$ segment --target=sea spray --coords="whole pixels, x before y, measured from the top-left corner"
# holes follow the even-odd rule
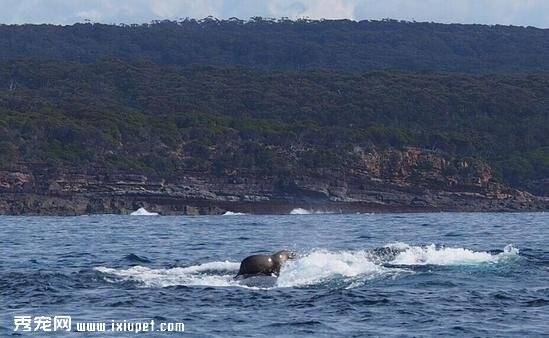
[[[223,214],[221,215],[226,216],[236,216],[247,215],[249,214],[238,212],[227,211]]]
[[[301,215],[320,214],[331,214],[335,213],[333,211],[319,210],[310,210],[302,208],[295,208],[290,211],[290,215]]]
[[[295,261],[288,262],[283,268],[277,282],[277,286],[282,287],[288,287],[303,286],[315,284],[336,276],[349,277],[353,277],[366,274],[377,274],[387,270],[383,267],[375,264],[369,259],[368,253],[364,251],[352,252],[331,252],[323,250],[319,250],[311,253]]]
[[[155,212],[150,212],[143,207],[142,207],[138,209],[130,214],[130,215],[135,216],[158,216],[159,214]]]
[[[402,266],[433,265],[446,266],[492,264],[500,263],[518,255],[518,249],[510,245],[506,246],[502,252],[497,254],[481,251],[475,251],[464,248],[454,248],[439,246],[433,244],[424,246],[412,246],[405,243],[392,243],[385,246],[401,251],[388,260],[382,256],[376,256],[375,251],[368,250],[346,251],[331,251],[319,249],[302,255],[297,259],[286,263],[281,270],[280,275],[272,287],[305,287],[320,284],[334,280],[342,280],[351,287],[360,285],[365,281],[389,275],[393,277],[412,272]],[[238,287],[248,288],[249,284],[233,279],[241,263],[226,261],[215,261],[192,266],[163,269],[157,269],[141,266],[136,266],[125,269],[117,269],[97,266],[96,270],[109,277],[104,280],[111,282],[130,280],[138,283],[144,287],[165,287],[178,285],[193,286]]]
[[[240,263],[225,261],[218,262],[211,262],[193,266],[164,269],[156,269],[140,266],[136,266],[126,269],[116,269],[104,267],[100,267],[96,268],[97,271],[120,278],[122,280],[129,280],[139,282],[145,287],[164,287],[180,285],[193,286],[226,286],[237,285],[233,278],[238,268]]]
[[[398,265],[469,265],[483,263],[496,263],[509,256],[518,255],[518,250],[510,245],[506,246],[503,252],[494,256],[488,252],[478,251],[463,248],[439,247],[433,244],[425,246],[410,246],[399,244],[403,251],[395,257],[391,263]]]
[[[290,211],[290,215],[307,215],[312,213],[311,211],[301,208],[295,208]]]

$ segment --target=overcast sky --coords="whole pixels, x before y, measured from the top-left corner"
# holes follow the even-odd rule
[[[302,17],[334,19],[345,18],[356,20],[390,18],[413,21],[430,21],[448,23],[471,23],[516,25],[549,28],[549,0],[0,0],[0,23],[42,23],[69,24],[86,20],[105,23],[142,23],[160,19],[203,18],[209,15],[220,18],[236,17],[246,19],[253,16],[298,18]]]

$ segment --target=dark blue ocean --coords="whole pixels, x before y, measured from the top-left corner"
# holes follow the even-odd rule
[[[19,334],[27,336],[135,337],[136,333],[111,331],[111,323],[154,322],[156,331],[161,323],[184,323],[185,333],[155,331],[148,335],[203,337],[225,336],[248,337],[265,336],[358,337],[367,336],[506,336],[513,337],[549,335],[549,213],[433,213],[429,214],[367,214],[347,215],[325,214],[270,216],[243,215],[182,217],[105,215],[72,217],[0,217],[0,265],[1,337]],[[300,257],[284,266],[278,279],[250,285],[233,279],[243,258],[251,254],[273,252],[285,248],[295,250]],[[35,328],[35,317],[51,318],[63,315],[71,316],[71,330],[22,332],[23,326],[15,332],[15,320],[31,320],[31,330]],[[106,322],[106,332],[76,333],[78,322]],[[393,247],[398,251],[394,256],[380,256],[374,248]]]

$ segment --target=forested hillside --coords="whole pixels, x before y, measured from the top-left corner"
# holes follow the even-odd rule
[[[150,62],[129,63],[115,59],[90,64],[62,61],[5,61],[0,63],[0,167],[5,168],[24,162],[79,169],[102,168],[106,170],[147,173],[162,177],[173,177],[184,171],[195,171],[220,175],[237,170],[274,175],[294,175],[309,169],[328,168],[335,169],[354,165],[359,150],[414,146],[445,154],[486,160],[496,170],[496,179],[517,186],[526,186],[534,180],[549,177],[549,75],[443,75],[430,73],[378,72],[351,74],[332,71],[267,71],[233,68],[161,66]]]
[[[398,22],[393,20],[356,22],[347,20],[326,21],[253,19],[245,22],[240,20],[218,20],[209,18],[204,20],[164,21],[152,24],[130,25],[77,24],[72,26],[32,25],[12,26],[0,24],[0,59],[64,60],[91,63],[107,57],[114,57],[127,61],[149,60],[158,64],[186,66],[190,65],[239,66],[267,70],[291,70],[326,69],[349,72],[363,72],[377,70],[426,71],[474,73],[535,73],[549,71],[549,30],[525,27]]]

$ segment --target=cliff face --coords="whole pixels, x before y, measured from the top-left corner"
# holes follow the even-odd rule
[[[183,176],[192,176],[210,181],[212,176],[261,177],[266,173],[284,181],[306,176],[322,176],[327,168],[338,171],[320,179],[325,183],[334,177],[344,181],[356,174],[351,169],[368,177],[404,183],[422,177],[459,185],[483,175],[468,173],[469,163],[459,164],[450,156],[470,156],[484,159],[494,170],[501,182],[543,195],[543,186],[535,182],[549,178],[549,75],[519,76],[490,75],[486,76],[381,72],[352,74],[326,71],[266,72],[250,69],[161,66],[149,62],[127,63],[115,59],[88,65],[70,62],[0,61],[0,168],[10,168],[15,163],[48,163],[50,168],[59,168],[48,180],[65,174],[69,169],[81,173],[151,173],[170,182],[180,183]],[[440,155],[418,150],[403,150],[407,146],[437,150],[451,155]],[[39,176],[41,170],[27,164],[19,171]],[[390,147],[402,150],[380,150]]]
[[[164,214],[219,214],[229,211],[256,213],[288,213],[291,209],[299,207],[315,210],[336,212],[407,211],[532,211],[549,209],[549,199],[532,195],[494,182],[491,169],[479,160],[448,158],[436,153],[416,148],[379,150],[364,150],[357,147],[354,151],[356,155],[356,161],[343,170],[316,169],[289,176],[264,176],[253,173],[234,170],[224,175],[216,175],[209,173],[185,172],[170,180],[126,173],[109,173],[96,170],[85,173],[26,165],[17,170],[0,171],[0,214],[38,214],[71,215],[98,213],[128,213],[141,207]]]

